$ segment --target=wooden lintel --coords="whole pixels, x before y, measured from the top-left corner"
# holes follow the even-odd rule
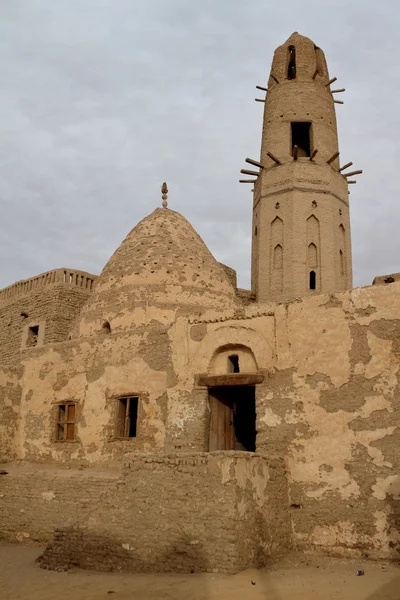
[[[331,164],[333,161],[339,157],[340,152],[339,151],[332,155],[332,156],[327,162],[327,164]]]
[[[250,170],[242,169],[240,172],[240,173],[248,175],[253,175],[258,177],[259,176],[259,172],[252,171]]]
[[[347,177],[355,175],[361,174],[364,172],[361,170],[355,170],[357,171],[348,172],[350,173],[345,173],[344,176]]]
[[[313,160],[318,152],[318,149],[314,149],[310,157],[310,161],[314,161]]]
[[[341,172],[349,167],[353,165],[353,162],[348,162],[350,163],[347,163],[343,166],[340,168],[338,172]]]
[[[204,374],[196,376],[196,383],[198,386],[211,387],[240,386],[247,386],[259,384],[264,381],[264,374],[256,373],[231,373],[233,374],[215,375],[210,375]]]
[[[239,180],[239,183],[250,183],[254,184],[258,181],[256,180]]]
[[[272,159],[276,164],[280,165],[281,163],[278,158],[275,157],[271,152],[267,152],[268,157]]]
[[[333,77],[333,78],[329,80],[329,81],[326,85],[326,87],[329,87],[331,84],[337,80],[337,77]]]
[[[269,89],[261,86],[258,86],[257,84],[256,89],[257,89],[267,92],[268,90]]]
[[[254,166],[256,166],[260,168],[261,169],[265,168],[264,167],[261,163],[252,159],[246,157],[245,162]]]

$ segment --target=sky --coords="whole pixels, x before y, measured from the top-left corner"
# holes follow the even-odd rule
[[[217,259],[237,269],[240,287],[250,286],[250,260],[252,197],[249,186],[238,184],[245,157],[259,157],[263,104],[255,102],[256,85],[266,85],[274,49],[296,31],[311,38],[326,54],[330,75],[338,77],[338,87],[345,87],[344,105],[336,105],[342,164],[351,161],[364,171],[350,191],[354,286],[369,285],[375,275],[400,271],[400,146],[400,63],[397,43],[400,20],[399,0],[310,0],[273,2],[269,0],[5,0],[0,0],[0,258],[0,288],[58,267],[81,269],[98,275],[111,255],[134,225],[161,204],[160,185],[168,181],[169,207],[182,213],[193,225]]]

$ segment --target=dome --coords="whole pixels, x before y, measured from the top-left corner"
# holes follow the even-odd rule
[[[142,220],[127,236],[105,266],[97,282],[92,295],[81,312],[81,324],[94,324],[89,329],[98,328],[101,320],[111,321],[113,316],[124,317],[125,325],[130,327],[128,313],[148,305],[163,307],[167,310],[178,309],[185,314],[194,313],[210,308],[222,309],[232,306],[236,293],[223,268],[214,258],[200,237],[189,223],[181,214],[166,208],[157,208],[154,212]],[[81,333],[88,333],[88,327],[81,327]]]

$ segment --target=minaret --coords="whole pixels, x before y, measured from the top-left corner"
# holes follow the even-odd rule
[[[260,170],[254,189],[252,248],[252,287],[258,302],[283,301],[307,295],[345,290],[352,287],[352,271],[348,187],[346,174],[340,173],[337,128],[333,93],[324,54],[310,39],[295,33],[275,51],[266,95],[260,161],[249,161],[259,166]]]

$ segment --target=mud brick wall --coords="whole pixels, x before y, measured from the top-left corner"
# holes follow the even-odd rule
[[[3,539],[44,543],[52,539],[41,560],[43,567],[58,568],[73,565],[101,570],[152,571],[211,571],[236,572],[252,565],[257,566],[282,555],[289,546],[289,520],[287,516],[287,491],[283,466],[275,461],[270,464],[264,457],[242,453],[231,452],[205,454],[136,455],[128,459],[123,472],[61,469],[32,465],[11,465],[7,467],[9,474],[0,477],[0,531]]]

